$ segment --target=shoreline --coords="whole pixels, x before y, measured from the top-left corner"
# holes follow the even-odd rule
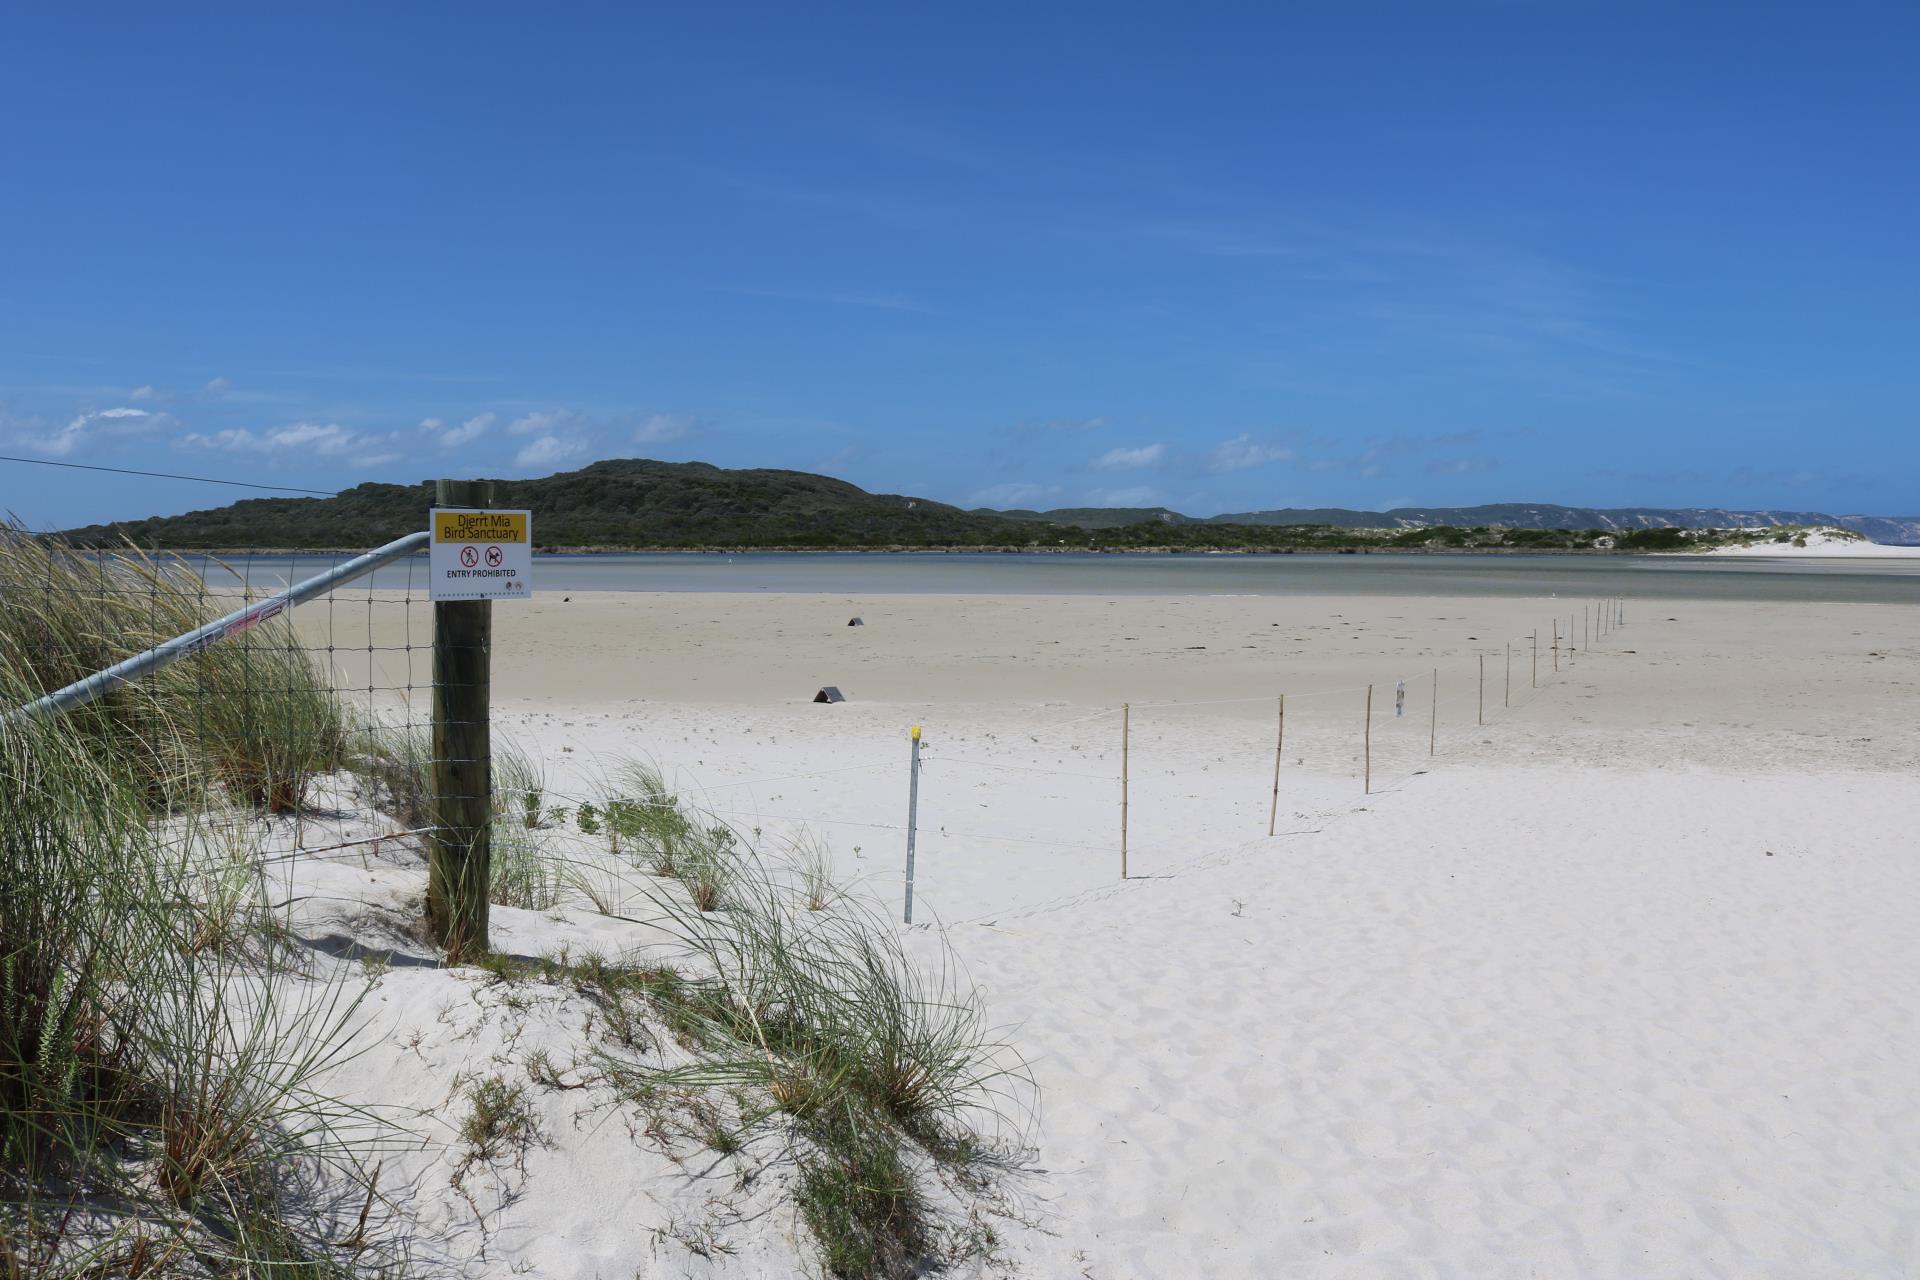
[[[1722,556],[1800,561],[1809,560],[1905,559],[1920,555],[1920,546],[1869,543],[1871,550],[1841,551],[1826,547],[1801,549],[1767,546],[1734,545],[1675,551],[1578,547],[1552,548],[1516,547],[1404,547],[1382,546],[1325,548],[1197,547],[1164,546],[1111,548],[980,545],[941,547],[890,545],[867,547],[713,546],[627,546],[599,545],[535,547],[533,555],[538,558],[623,556],[815,555],[836,557],[989,555],[993,556],[1226,557],[1253,559],[1284,557],[1388,556],[1410,558],[1476,557],[1547,557],[1689,559]],[[220,558],[364,555],[365,546],[173,547],[140,547],[145,554]],[[81,551],[109,550],[85,546]]]

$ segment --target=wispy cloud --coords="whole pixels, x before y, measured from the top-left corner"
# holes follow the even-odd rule
[[[397,459],[400,455],[390,448],[396,438],[395,433],[371,433],[359,431],[334,423],[299,422],[282,427],[258,431],[248,428],[229,428],[210,433],[191,432],[174,441],[177,447],[225,452],[240,452],[274,456],[307,454],[322,458],[348,458],[370,466]]]
[[[1094,469],[1107,470],[1140,469],[1159,465],[1165,454],[1165,444],[1157,442],[1152,444],[1135,448],[1117,447],[1092,460],[1091,465]]]
[[[469,444],[484,436],[497,421],[497,415],[491,412],[484,412],[468,419],[456,426],[448,426],[442,419],[430,418],[421,422],[422,430],[434,435],[443,448],[455,448]]]
[[[168,420],[164,414],[131,407],[117,407],[80,413],[59,428],[48,430],[36,419],[12,422],[11,437],[15,443],[34,451],[56,457],[67,457],[83,446],[94,447],[113,441],[151,433],[162,428]]]
[[[1244,434],[1217,445],[1211,452],[1207,463],[1210,471],[1221,473],[1250,469],[1293,458],[1293,450],[1285,447],[1255,442],[1250,435]]]
[[[531,412],[511,421],[506,429],[508,433],[515,436],[549,434],[562,429],[583,427],[588,423],[585,415],[570,409],[546,409]]]
[[[654,411],[643,414],[632,432],[633,443],[648,444],[663,443],[685,438],[695,433],[699,421],[691,415]]]
[[[525,468],[556,465],[579,457],[586,452],[586,445],[583,440],[550,434],[538,437],[519,450],[514,459],[516,467]]]

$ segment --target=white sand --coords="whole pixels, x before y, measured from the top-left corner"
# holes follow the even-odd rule
[[[556,792],[589,794],[596,765],[621,752],[655,757],[732,821],[776,841],[802,816],[871,894],[898,899],[908,723],[927,726],[918,875],[919,919],[940,921],[1045,1090],[1033,1173],[1014,1188],[1028,1224],[1001,1222],[1008,1268],[1029,1276],[1839,1277],[1920,1274],[1912,1211],[1920,1179],[1920,960],[1914,606],[1630,603],[1630,625],[1529,687],[1530,649],[1514,658],[1513,710],[1501,710],[1505,650],[1488,662],[1487,726],[1475,727],[1474,651],[1549,622],[1565,601],[1429,599],[1162,599],[579,595],[499,608],[495,693],[501,728],[554,761]],[[732,1196],[728,1161],[671,1163],[600,1090],[536,1091],[548,1140],[513,1168],[455,1173],[456,1070],[520,1072],[534,1047],[570,1059],[590,1010],[582,999],[513,1008],[514,995],[466,972],[396,966],[378,986],[369,1050],[341,1078],[360,1097],[406,1106],[419,1149],[389,1158],[434,1252],[474,1275],[785,1275],[805,1269],[806,1248],[775,1187]],[[313,927],[393,941],[422,879],[415,858],[389,845],[383,864],[352,850],[296,873],[328,891]],[[515,951],[647,943],[647,931],[575,910],[547,915],[498,910],[496,941]],[[1117,881],[1118,701],[1132,700],[1132,881]],[[1275,692],[1290,691],[1278,839],[1266,839]],[[1375,683],[1374,795],[1360,794],[1362,693]],[[674,1241],[696,1224],[739,1252],[706,1260]],[[1427,757],[1429,670],[1441,669],[1437,756]],[[853,700],[830,708],[803,700],[829,682]],[[1155,702],[1253,697],[1260,701],[1157,709]],[[1405,679],[1407,716],[1392,719],[1394,682]]]
[[[1848,535],[1836,530],[1818,529],[1806,533],[1803,546],[1767,541],[1713,548],[1701,553],[1710,555],[1791,559],[1909,559],[1920,556],[1920,547],[1883,545]]]

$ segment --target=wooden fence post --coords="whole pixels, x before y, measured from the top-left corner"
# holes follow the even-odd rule
[[[491,600],[435,602],[431,747],[433,803],[426,910],[430,932],[452,963],[477,960],[489,951],[490,827],[491,821],[490,688]],[[493,506],[493,484],[489,481],[439,480],[435,499],[441,507],[483,509]]]

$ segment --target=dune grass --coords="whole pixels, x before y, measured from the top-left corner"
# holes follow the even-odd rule
[[[682,975],[650,977],[643,992],[692,1059],[674,1066],[656,1065],[617,1046],[602,1051],[609,1076],[637,1095],[702,1093],[755,1101],[742,1109],[741,1128],[778,1136],[796,1173],[795,1202],[831,1276],[866,1277],[912,1276],[954,1240],[944,1229],[929,1180],[1014,1163],[1035,1119],[1036,1091],[1027,1064],[992,1030],[949,948],[929,968],[910,956],[893,925],[855,899],[837,896],[829,910],[736,837],[713,853],[727,864],[728,895],[719,909],[703,909],[695,895],[655,883],[642,889],[649,919],[672,932],[689,956]]]
[[[345,724],[321,675],[288,637],[263,627],[255,649],[210,650],[71,714],[0,720],[0,1276],[345,1275],[376,1271],[364,1239],[348,1249],[330,1239],[330,1195],[365,1182],[350,1145],[368,1117],[316,1087],[323,1074],[351,1051],[357,998],[343,980],[315,977],[283,939],[258,867],[230,834],[265,811],[299,808],[313,777],[338,765]],[[0,530],[0,711],[9,709],[219,612],[167,565],[134,552],[100,559],[71,557]]]
[[[327,1240],[312,1188],[356,1184],[362,1177],[348,1143],[366,1117],[316,1089],[316,1080],[350,1051],[357,999],[342,980],[315,979],[258,928],[269,909],[253,869],[241,873],[197,817],[154,820],[143,780],[95,753],[95,742],[57,720],[0,722],[0,988],[0,1274],[78,1275],[137,1240],[183,1263],[173,1274],[223,1274],[298,1252],[310,1274],[348,1274],[354,1267]]]
[[[489,900],[494,904],[530,910],[549,910],[560,903],[566,882],[562,867],[549,852],[539,830],[525,825],[511,812],[496,816],[491,827],[491,850]]]
[[[346,719],[324,676],[301,647],[283,615],[67,714],[66,719],[102,756],[127,763],[156,809],[192,803],[214,786],[259,809],[286,813],[302,806],[310,780],[339,767],[347,746]],[[127,546],[113,551],[79,551],[0,524],[0,666],[7,671],[9,706],[48,693],[214,619],[239,604],[239,598],[213,595],[184,562]]]

